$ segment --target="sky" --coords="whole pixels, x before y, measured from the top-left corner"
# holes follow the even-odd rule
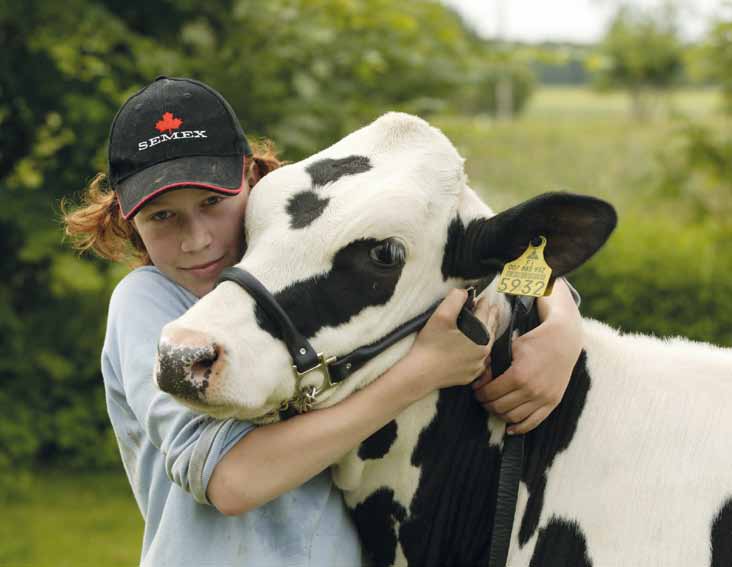
[[[496,38],[500,31],[498,22],[503,21],[503,39],[534,42],[550,40],[592,43],[601,38],[619,2],[615,0],[442,0],[444,4],[454,7],[482,36]],[[681,31],[686,40],[695,40],[703,36],[710,18],[724,9],[725,0],[681,0]],[[631,0],[631,4],[652,8],[660,4],[660,0]],[[727,15],[732,11],[727,3]]]

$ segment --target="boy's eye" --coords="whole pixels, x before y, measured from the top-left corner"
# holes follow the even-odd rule
[[[163,210],[155,213],[150,216],[150,219],[154,221],[162,221],[166,220],[172,216],[174,214],[170,211]]]
[[[204,200],[204,206],[209,206],[214,205],[222,201],[224,197],[216,195],[213,195]]]

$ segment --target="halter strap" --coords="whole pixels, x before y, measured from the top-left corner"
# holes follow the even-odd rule
[[[319,357],[308,340],[299,332],[285,312],[273,296],[258,279],[249,272],[235,267],[228,267],[222,271],[216,283],[216,286],[224,281],[233,281],[248,292],[277,326],[290,355],[294,362],[299,372],[304,373],[319,365]]]
[[[306,393],[305,396],[312,405],[316,395],[329,389],[343,381],[371,360],[405,337],[421,329],[438,306],[440,301],[436,302],[420,314],[404,323],[380,339],[369,344],[358,348],[345,355],[338,357],[316,352],[306,337],[301,334],[274,297],[258,279],[249,272],[236,267],[229,267],[222,271],[215,285],[228,281],[234,282],[247,291],[250,295],[276,325],[294,363],[298,390],[303,377],[313,371],[321,371],[325,377],[324,382],[320,387]],[[457,323],[458,327],[475,342],[487,345],[489,338],[482,323],[472,314],[475,293],[475,289],[471,288],[468,300],[461,310]],[[287,412],[282,417],[290,416],[292,412]]]

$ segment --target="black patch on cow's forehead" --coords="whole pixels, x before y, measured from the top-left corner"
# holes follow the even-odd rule
[[[358,455],[362,460],[377,459],[384,457],[386,455],[396,439],[397,435],[397,424],[395,420],[392,420],[379,430],[363,441],[359,447]]]
[[[375,567],[385,567],[393,565],[396,557],[397,538],[396,531],[399,523],[404,520],[406,513],[405,509],[395,499],[393,489],[381,487],[370,495],[361,503],[356,506],[351,512],[361,541],[371,560],[371,564]]]
[[[369,254],[370,250],[382,242],[375,239],[362,239],[350,243],[335,254],[330,272],[301,281],[296,282],[274,295],[275,299],[286,312],[300,332],[307,338],[312,338],[321,328],[341,326],[368,307],[386,304],[391,298],[401,275],[402,265],[391,269],[379,268],[373,264]],[[281,340],[280,331],[258,304],[254,311],[259,326],[274,337]]]
[[[409,515],[400,528],[399,536],[408,564],[423,567],[436,567],[466,565],[485,565],[489,554],[493,519],[496,503],[497,481],[500,452],[498,447],[489,445],[486,412],[477,401],[471,386],[461,386],[439,390],[435,416],[420,434],[411,458],[412,465],[420,468],[419,483],[409,508]]]
[[[588,554],[586,538],[581,528],[576,522],[563,519],[552,516],[546,527],[540,529],[535,549],[528,567],[592,567],[593,564]]]
[[[344,175],[352,175],[365,172],[372,168],[369,158],[365,156],[353,155],[339,159],[335,159],[327,158],[319,160],[307,166],[306,171],[310,174],[312,181],[314,187],[319,187],[336,181]]]
[[[292,196],[288,202],[286,210],[290,218],[290,227],[293,229],[298,229],[306,227],[322,215],[329,202],[330,198],[321,199],[317,194],[312,191],[301,191]]]
[[[544,495],[547,479],[547,473],[557,455],[568,448],[575,434],[579,420],[584,409],[591,382],[587,366],[587,355],[583,349],[575,366],[566,391],[560,403],[544,422],[526,436],[525,460],[522,480],[526,484],[529,496],[519,531],[519,543],[523,546],[529,541],[538,525],[544,502]]]
[[[722,506],[720,510],[716,513],[712,523],[711,532],[711,545],[712,557],[710,567],[729,567],[732,563],[732,498],[728,498]]]

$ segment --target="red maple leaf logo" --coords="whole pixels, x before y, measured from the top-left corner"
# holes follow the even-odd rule
[[[180,127],[183,123],[182,119],[174,117],[171,112],[165,112],[162,117],[163,118],[155,123],[155,128],[161,132],[166,131],[171,131]]]

